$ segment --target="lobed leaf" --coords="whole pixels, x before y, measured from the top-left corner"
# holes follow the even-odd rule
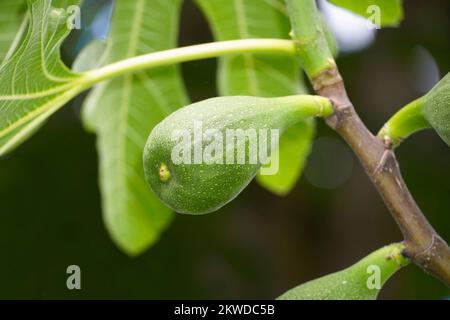
[[[404,15],[403,9],[402,0],[328,0],[332,3],[348,10],[365,18],[369,18],[376,12],[371,10],[371,6],[375,6],[379,8],[380,18],[380,27],[394,27],[398,26],[403,19]]]
[[[295,59],[265,54],[244,54],[224,57],[219,59],[218,81],[219,93],[224,96],[233,95],[247,95],[263,97],[274,97],[298,94],[306,92],[300,77],[299,65]],[[290,29],[289,20],[286,15],[284,3],[278,0],[196,0],[207,18],[214,32],[215,39],[219,41],[250,38],[288,38]],[[259,183],[270,191],[280,195],[285,195],[295,186],[311,148],[314,125],[312,120],[288,129],[281,139],[280,144],[280,169],[277,174],[269,176],[258,176]]]
[[[60,59],[60,46],[70,32],[67,26],[67,15],[65,9],[56,9],[51,7],[51,0],[28,0],[28,13],[29,19],[27,31],[18,47],[14,51],[0,66],[0,156],[10,151],[36,131],[45,121],[52,114],[84,89],[81,76],[69,70]]]
[[[166,228],[173,217],[172,211],[162,204],[145,183],[142,161],[142,154],[146,140],[153,127],[176,109],[188,103],[178,67],[172,66],[138,72],[108,81],[96,87],[90,94],[84,105],[83,118],[86,126],[97,133],[100,162],[100,183],[105,223],[113,239],[128,254],[135,255],[140,253],[157,240],[161,232]],[[107,52],[106,63],[110,63],[134,56],[176,47],[178,20],[182,0],[116,0],[109,39],[111,49]]]
[[[27,19],[25,19],[26,7],[26,0],[2,0],[0,3],[0,63],[13,49],[17,46],[17,42],[21,40],[27,23]]]

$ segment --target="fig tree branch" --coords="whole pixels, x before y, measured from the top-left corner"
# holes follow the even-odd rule
[[[450,287],[450,248],[432,227],[414,200],[403,179],[394,153],[390,145],[386,144],[370,132],[359,117],[347,94],[344,83],[325,40],[319,19],[317,8],[314,0],[287,0],[288,7],[293,27],[292,37],[297,46],[297,52],[316,92],[320,95],[328,98],[334,103],[335,113],[326,120],[327,124],[342,136],[355,152],[400,228],[404,237],[405,247],[405,254],[416,264],[445,283]]]
[[[335,113],[327,119],[327,124],[341,135],[352,148],[362,163],[367,173],[377,188],[384,201],[400,228],[404,237],[406,248],[405,254],[415,263],[423,269],[437,277],[450,287],[450,249],[446,243],[437,233],[430,224],[414,200],[403,179],[393,150],[380,139],[376,137],[371,133],[360,119],[348,97],[343,82],[336,67],[318,75],[312,82],[318,94],[332,100],[335,107]]]

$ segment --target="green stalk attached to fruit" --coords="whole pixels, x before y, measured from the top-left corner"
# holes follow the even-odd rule
[[[426,129],[434,129],[439,136],[450,146],[450,109],[449,105],[450,97],[450,72],[426,95],[415,100],[403,108],[398,112],[389,120],[378,134],[379,138],[384,140],[387,145],[399,146],[402,141],[411,135],[419,131]]]

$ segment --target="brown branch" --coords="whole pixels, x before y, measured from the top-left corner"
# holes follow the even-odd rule
[[[388,144],[386,145],[371,133],[360,119],[348,97],[343,81],[337,68],[333,68],[312,79],[313,87],[319,95],[326,97],[333,101],[336,112],[327,119],[327,124],[341,135],[352,148],[362,163],[367,173],[375,185],[401,230],[405,239],[406,250],[405,254],[416,264],[424,270],[438,278],[450,287],[450,248],[442,238],[435,231],[419,208],[409,191],[401,175],[398,163],[394,153]]]

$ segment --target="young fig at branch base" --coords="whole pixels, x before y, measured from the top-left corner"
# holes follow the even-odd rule
[[[405,139],[416,132],[430,128],[434,129],[439,136],[450,146],[450,72],[427,94],[410,103],[397,112],[384,126],[378,134],[378,137],[384,141],[389,146],[396,147]]]
[[[404,245],[400,243],[384,247],[374,252],[350,267],[343,270],[303,284],[281,295],[277,300],[375,300],[385,282],[396,272],[404,266],[409,265],[409,260],[403,256]]]

